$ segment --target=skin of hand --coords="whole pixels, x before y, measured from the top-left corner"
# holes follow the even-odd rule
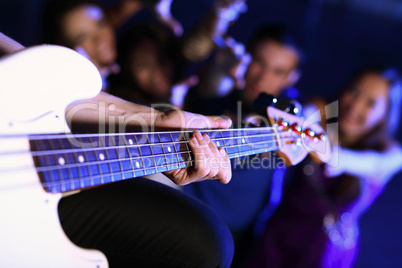
[[[126,126],[141,128],[142,131],[146,132],[158,129],[200,129],[229,128],[231,125],[231,120],[216,116],[205,116],[183,111],[175,108],[162,112],[152,108],[132,103],[113,96],[101,91],[96,97],[70,106],[66,110],[66,119],[69,124],[76,122],[95,123],[101,125],[117,124],[124,127],[118,130],[123,132]],[[197,130],[192,133],[190,140],[189,145],[194,157],[195,166],[166,172],[164,174],[177,184],[182,185],[197,181],[215,179],[225,184],[229,182],[231,178],[231,172],[230,161],[223,148],[218,149],[207,134],[202,134]]]

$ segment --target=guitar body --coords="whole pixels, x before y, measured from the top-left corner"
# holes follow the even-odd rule
[[[72,50],[62,47],[45,45],[30,48],[6,57],[0,60],[0,217],[0,267],[108,267],[106,257],[99,251],[82,249],[74,245],[66,236],[59,222],[57,207],[62,194],[47,193],[42,186],[31,155],[28,135],[38,133],[45,134],[70,132],[65,120],[64,112],[67,105],[75,101],[96,96],[101,88],[101,79],[97,70],[89,61]]]

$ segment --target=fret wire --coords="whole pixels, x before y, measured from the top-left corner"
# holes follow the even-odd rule
[[[43,140],[39,140],[38,142],[38,146],[45,150],[45,146],[44,145]],[[49,165],[51,165],[50,158],[50,156],[48,155],[44,155],[49,157],[44,158],[44,161]]]
[[[128,145],[128,142],[125,134],[124,136],[121,137],[123,137],[123,141],[126,146],[124,146],[125,151],[126,151],[129,158],[129,162],[130,164],[131,170],[135,170],[134,167],[133,160],[132,162],[133,158],[129,149],[127,145]]]
[[[64,147],[61,142],[60,140],[62,139],[58,139],[54,141],[58,144],[59,148],[64,148]]]
[[[153,168],[152,166],[152,171],[154,168],[156,174],[157,171],[157,165],[155,161],[155,155],[157,155],[158,154],[154,153],[154,147],[152,146],[158,146],[158,144],[154,142],[150,142],[150,139],[149,138],[151,134],[147,134],[146,136],[147,138],[148,143],[147,145],[149,146],[151,154],[151,156],[150,156],[153,162],[154,166]],[[152,133],[153,137],[152,135],[153,139],[155,134],[156,135],[158,134]],[[149,169],[149,167],[146,168]]]
[[[178,155],[178,153],[176,149],[176,143],[172,146],[173,148],[173,153],[175,154],[178,166],[180,167],[180,161]],[[171,133],[168,133],[171,141],[174,142],[173,137]]]
[[[55,183],[55,180],[53,172],[49,171],[51,172],[48,172],[48,176],[50,181],[49,182]],[[38,140],[37,142],[37,146],[43,149],[45,149],[45,146],[43,140]],[[50,156],[47,156],[44,160],[44,162],[50,165],[50,161],[49,160]],[[53,188],[49,190],[52,192],[56,192],[57,190],[56,188],[52,187]],[[59,171],[56,171],[58,176],[59,176]]]
[[[55,149],[51,141],[53,140],[48,140],[44,141],[45,146],[47,141],[48,145],[48,148],[49,146],[50,150],[54,150]]]
[[[145,176],[146,171],[145,170],[144,159],[143,161],[142,153],[140,149],[138,149],[138,152],[140,160],[142,164],[142,169]],[[132,136],[133,136],[136,143],[138,146],[138,141],[136,135],[133,134]],[[147,140],[148,140],[146,136],[145,136]],[[133,170],[135,170],[134,168]]]
[[[81,168],[79,167],[77,167],[78,176],[79,178],[83,178],[84,176],[82,174]],[[83,156],[77,153],[73,153],[74,157],[75,155],[75,159],[77,159],[80,163],[80,156],[82,156],[83,158]],[[83,185],[80,179],[80,184],[79,182],[81,189],[83,186]],[[85,157],[84,160],[85,162]]]
[[[72,175],[71,168],[67,168],[67,171],[68,177],[67,179],[62,178],[64,179],[62,179],[64,183],[63,182],[64,187],[66,187],[65,184],[70,182],[71,180],[71,179],[68,178],[71,178],[72,178]],[[75,179],[72,179],[73,180]]]
[[[104,135],[96,135],[95,138],[96,136],[96,140],[98,144],[99,145],[95,147],[101,148],[104,147],[104,143],[102,141],[102,136]],[[93,142],[95,145],[97,144]],[[94,138],[93,136],[92,138]]]
[[[97,169],[99,174],[102,174],[99,164],[96,164]],[[91,137],[90,136],[88,139],[91,146],[95,145],[93,143],[93,141]],[[90,182],[91,186],[94,186],[94,180],[93,182],[94,177],[93,176]],[[94,153],[95,159],[98,159],[98,155]],[[103,178],[101,178],[101,183],[103,182]],[[91,163],[93,163],[92,161]]]
[[[160,145],[162,149],[163,155],[164,160],[165,158],[166,165],[167,165],[169,164],[167,159],[165,149],[163,145]],[[159,142],[161,142],[161,138],[160,138],[159,134],[156,134],[157,138],[158,136]]]
[[[117,148],[113,149],[110,150],[114,150],[116,154],[117,159],[119,159],[120,161],[118,161],[119,170],[122,171],[123,171],[122,160],[121,162],[120,158],[119,152]],[[108,138],[109,142],[113,144],[114,147],[121,147],[117,145],[119,144],[116,144],[115,138],[112,138],[112,136],[108,136]],[[109,163],[111,170],[112,171],[111,163],[110,165]],[[120,137],[119,135],[118,138]],[[113,181],[113,176],[112,179]]]
[[[137,144],[130,145],[124,146],[99,147],[84,148],[76,149],[52,150],[48,151],[42,150],[44,151],[33,151],[30,153],[34,156],[45,155],[50,155],[60,153],[67,153],[80,152],[83,150],[87,151],[91,151],[109,149],[114,149],[123,147],[126,148],[132,148],[139,147],[150,146],[150,144],[138,144],[138,141]],[[222,138],[211,138],[211,140],[232,140],[236,138],[253,137],[276,137],[276,134],[272,133],[273,134],[263,134],[243,136],[237,136]],[[173,145],[184,143],[188,143],[187,139],[186,141],[179,141],[175,142],[175,141],[171,142],[159,143],[158,144],[162,145],[171,144],[175,144]],[[285,132],[281,132],[278,134],[287,133],[287,131],[286,131]],[[135,140],[137,141],[136,137],[134,136]]]
[[[66,168],[87,166],[95,164],[98,168],[99,174],[103,174],[99,168],[99,164],[102,163],[108,163],[122,161],[132,159],[139,159],[143,161],[143,158],[148,157],[140,155],[139,157],[131,158],[112,159],[97,161],[81,163],[69,164],[61,166],[59,165],[44,167],[36,167],[36,170],[40,172],[59,169]],[[187,151],[183,151],[171,153],[168,154],[170,155],[177,155],[183,153],[190,153],[191,151],[189,150]],[[230,146],[225,146],[219,147],[225,149],[229,148],[243,146],[241,145],[232,145]],[[262,141],[257,143],[260,144],[264,144],[271,143],[274,141]],[[144,161],[143,163],[143,169],[145,173],[144,166]],[[133,168],[133,170],[137,170],[139,168]],[[264,149],[266,148],[261,148]]]
[[[91,168],[87,165],[85,166],[87,166],[87,170],[90,177],[92,177],[92,172]],[[88,160],[88,156],[86,151],[83,152],[85,156],[84,155],[85,158],[83,159]]]
[[[108,149],[114,151],[115,155],[116,153],[116,158],[120,161],[116,161],[118,162],[118,170],[121,171],[123,170],[121,163],[121,161],[119,155],[119,153],[116,147],[121,147],[117,145],[116,146],[115,137],[117,136],[107,136],[107,138],[105,138],[105,141],[108,140],[109,148],[112,143],[112,147],[114,147],[114,148],[110,148]],[[109,162],[110,173],[113,173],[113,168],[111,162]],[[106,154],[110,161],[110,156],[108,151],[106,149]],[[113,183],[114,181],[114,177],[112,175],[111,179]],[[113,137],[115,138],[112,138]],[[106,144],[105,145],[106,147]]]
[[[148,143],[146,146],[148,146],[150,150],[151,154],[151,156],[150,156],[154,164],[155,172],[157,171],[156,166],[156,164],[154,156],[155,154],[153,152],[152,144],[156,144],[155,143],[151,143],[149,140],[148,135],[145,135]],[[149,168],[151,167],[147,167],[147,169]],[[145,171],[144,172],[145,174]]]
[[[219,131],[217,133],[221,136],[218,138],[210,138],[213,140],[222,140],[223,142],[223,138],[222,133],[223,132]],[[219,147],[221,146],[217,145],[217,143],[219,142],[214,143]]]
[[[77,167],[79,179],[80,178],[86,177],[82,174],[81,167]],[[81,180],[80,181],[80,186],[82,189],[85,185],[84,186]],[[80,156],[76,155],[76,159],[79,159],[79,157]],[[89,176],[89,173],[88,174]]]
[[[112,174],[112,166],[110,161],[106,161],[109,168],[109,173]],[[105,158],[107,157],[109,158],[109,156],[107,152],[108,151],[105,151],[106,155],[105,154]],[[114,179],[112,175],[111,181],[114,182]],[[120,161],[122,160],[118,161],[116,162],[122,162]],[[115,159],[118,160],[119,160],[119,158]],[[105,163],[105,161],[102,162]],[[107,159],[109,160],[111,159]]]
[[[58,169],[57,172],[60,179],[59,182],[60,188],[61,186],[61,191],[66,191],[62,189],[65,189],[65,186],[63,184],[63,179],[61,169]]]
[[[101,146],[100,142],[99,137],[98,135],[93,135],[95,136],[88,137],[88,140],[91,146],[91,148],[101,148]]]

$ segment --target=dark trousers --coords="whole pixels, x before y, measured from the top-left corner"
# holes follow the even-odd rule
[[[62,198],[59,204],[59,214],[61,223],[68,237],[76,244],[85,248],[94,248],[103,252],[107,257],[111,267],[230,267],[233,255],[233,240],[228,228],[212,209],[200,201],[181,192],[159,183],[142,178],[137,178],[131,180],[119,182],[88,190]]]

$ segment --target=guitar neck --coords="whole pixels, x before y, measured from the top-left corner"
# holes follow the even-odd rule
[[[30,136],[32,153],[42,185],[47,192],[58,193],[88,188],[108,183],[167,171],[192,166],[194,161],[189,145],[189,138],[192,131],[175,131],[171,132],[133,133],[115,134],[49,135]],[[233,158],[277,150],[278,146],[276,131],[271,127],[260,127],[256,128],[215,130],[200,131],[209,135],[216,146],[224,148],[229,158]]]

